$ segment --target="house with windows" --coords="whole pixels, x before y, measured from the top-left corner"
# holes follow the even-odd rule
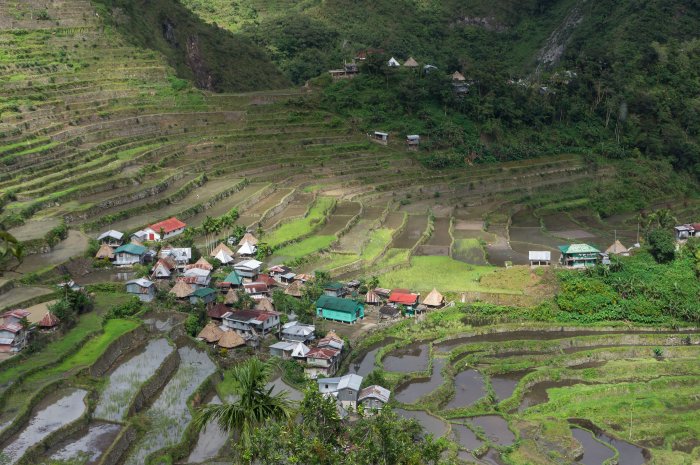
[[[248,259],[235,264],[234,269],[240,276],[254,280],[260,272],[262,264],[263,263],[259,261],[254,259]]]
[[[406,314],[410,315],[414,314],[417,308],[420,296],[420,294],[410,292],[409,290],[403,289],[395,289],[391,291],[387,302],[391,305],[396,306],[403,305],[406,309]]]
[[[184,248],[178,248],[170,246],[165,246],[160,250],[159,254],[159,258],[170,259],[176,264],[178,269],[182,270],[190,261],[192,257],[192,249],[188,247]]]
[[[202,304],[206,305],[212,303],[216,300],[216,291],[213,289],[207,287],[203,287],[195,290],[189,297],[190,303],[194,305],[197,304]]]
[[[302,342],[281,341],[274,344],[269,347],[270,353],[272,356],[276,356],[285,359],[290,359],[305,360],[307,355],[310,350],[311,349]]]
[[[371,385],[361,390],[358,396],[357,404],[363,407],[367,411],[380,411],[389,401],[391,392],[387,389],[381,386],[375,385]]]
[[[240,334],[245,335],[252,335],[264,337],[272,333],[278,333],[281,325],[280,318],[280,313],[267,311],[255,310],[237,310],[229,313],[223,316],[223,324],[227,329],[236,331]]]
[[[151,281],[144,278],[137,279],[126,282],[126,292],[130,294],[135,295],[143,302],[150,302],[155,299],[156,291],[155,284]]]
[[[99,235],[97,239],[101,245],[106,245],[113,248],[118,247],[123,244],[124,233],[114,230],[109,230]]]
[[[18,309],[4,313],[1,317],[2,319],[2,324],[0,324],[0,353],[16,353],[20,351],[26,346],[28,333],[22,322],[32,314],[28,310]]]
[[[153,278],[168,279],[172,277],[177,268],[175,262],[168,258],[160,258],[153,267],[151,277]]]
[[[558,247],[561,253],[560,263],[564,266],[574,268],[583,268],[595,266],[598,262],[600,254],[600,251],[596,248],[587,244],[571,244]]]
[[[306,365],[304,369],[307,376],[312,379],[317,379],[319,376],[324,377],[329,377],[334,375],[338,368],[340,361],[341,352],[340,350],[327,347],[325,348],[320,348],[316,347],[311,349],[306,355]]]
[[[186,229],[186,224],[175,217],[173,217],[166,220],[155,223],[145,228],[134,233],[133,237],[143,241],[154,241],[159,242],[170,238],[180,234]]]
[[[316,312],[317,316],[326,319],[348,323],[354,323],[359,319],[364,319],[364,306],[360,303],[354,300],[340,298],[326,295],[322,295],[316,302]]]
[[[129,266],[142,263],[144,261],[147,251],[146,247],[132,243],[119,246],[114,252],[114,264],[118,266]]]
[[[356,409],[363,377],[356,374],[350,374],[339,377],[333,378],[317,378],[320,393],[326,395],[335,397],[343,408],[347,409],[350,408]]]
[[[700,223],[695,223],[691,224],[685,224],[674,227],[674,233],[677,241],[684,241],[690,238],[695,237],[700,237]]]
[[[281,335],[282,340],[293,342],[300,342],[309,343],[315,339],[315,326],[313,325],[303,324],[297,321],[293,321],[286,323],[282,326]]]
[[[528,251],[528,257],[529,263],[531,268],[542,266],[551,266],[551,251]]]

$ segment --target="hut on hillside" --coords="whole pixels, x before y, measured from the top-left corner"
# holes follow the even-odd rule
[[[47,331],[51,331],[55,329],[59,325],[60,321],[58,317],[51,312],[47,312],[42,319],[38,322],[38,326],[43,330]]]
[[[384,145],[388,145],[388,141],[389,133],[380,131],[374,131],[370,138],[371,141]]]
[[[529,263],[532,268],[542,266],[549,266],[551,263],[551,251],[528,251],[528,257]]]
[[[435,289],[437,288],[433,288],[433,289],[423,300],[422,304],[428,307],[436,308],[444,306],[444,296]]]
[[[298,298],[301,298],[302,296],[303,285],[301,281],[295,281],[287,287],[284,292],[287,295]]]
[[[455,71],[451,76],[453,81],[462,82],[466,81],[466,79],[464,75],[458,71]]]
[[[388,67],[397,68],[401,66],[399,62],[393,57],[392,57],[388,60],[387,65]]]
[[[113,260],[115,256],[114,253],[114,249],[110,246],[107,244],[102,244],[97,252],[95,256],[96,259],[104,259]]]
[[[229,256],[233,256],[235,254],[234,253],[227,245],[223,243],[219,243],[212,251],[210,254],[211,257],[217,257],[220,251],[221,252],[222,252]]]
[[[405,62],[403,66],[407,68],[414,69],[418,68],[419,66],[418,62],[412,57],[409,57]]]
[[[258,240],[254,235],[248,232],[246,232],[237,245],[242,246],[246,243],[247,243],[253,246],[257,246],[259,241]]]
[[[619,240],[615,240],[615,241],[611,246],[606,249],[605,253],[609,255],[614,255],[629,256],[630,254],[629,249],[624,246]]]
[[[417,151],[419,147],[420,143],[420,135],[414,134],[410,135],[407,135],[406,140],[407,145],[409,150],[413,151]]]
[[[174,294],[178,299],[184,299],[189,297],[194,291],[193,286],[182,280],[178,280],[168,293]]]
[[[275,310],[272,300],[266,297],[264,297],[257,300],[254,308],[257,310],[260,310],[268,312],[274,312]]]
[[[226,349],[230,349],[235,348],[241,346],[245,346],[246,344],[245,340],[235,331],[225,331],[221,337],[218,341],[218,346]]]
[[[370,290],[366,293],[365,298],[365,304],[372,305],[379,305],[381,302],[381,300],[377,293],[372,290]]]
[[[224,332],[214,323],[210,321],[200,332],[196,338],[206,341],[208,343],[214,343],[219,341],[224,334]]]
[[[202,257],[193,264],[189,265],[188,265],[184,268],[187,270],[195,269],[199,269],[208,271],[212,271],[214,267],[203,257]]]

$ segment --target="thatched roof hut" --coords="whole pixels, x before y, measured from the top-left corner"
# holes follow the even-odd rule
[[[272,301],[268,298],[262,298],[258,300],[257,301],[255,307],[256,310],[269,311],[275,311],[275,309]]]
[[[403,66],[405,67],[412,68],[417,68],[419,65],[417,61],[412,57],[409,57],[406,61]]]
[[[216,248],[214,248],[210,254],[211,257],[216,257],[219,252],[222,252],[229,256],[233,256],[234,252],[225,244],[224,243],[220,243]]]
[[[466,79],[464,75],[458,71],[455,71],[452,75],[452,79],[455,81],[465,81]]]
[[[629,254],[629,249],[626,248],[619,240],[615,240],[615,241],[606,251],[607,254],[624,255]]]
[[[95,258],[100,259],[114,259],[115,256],[112,247],[106,244],[102,244],[104,245],[101,245],[95,256]]]
[[[252,246],[257,246],[258,242],[258,239],[250,233],[245,233],[243,237],[241,239],[238,244],[239,246],[243,246],[246,242]]]
[[[224,334],[224,333],[215,323],[211,322],[204,327],[197,337],[209,343],[213,343],[219,341]]]
[[[224,303],[227,305],[234,305],[239,302],[239,298],[236,289],[230,288],[225,297]]]
[[[186,298],[193,294],[194,290],[192,286],[184,281],[177,281],[168,293],[174,294],[177,298],[182,299]]]
[[[438,307],[444,305],[444,297],[434,288],[423,300],[422,304],[427,306],[434,307]]]
[[[243,338],[238,334],[234,331],[225,331],[219,340],[218,345],[223,348],[229,349],[245,345],[246,344]]]
[[[303,285],[301,281],[295,281],[287,287],[284,291],[286,295],[289,295],[294,297],[301,298],[302,296]]]
[[[186,269],[191,269],[196,268],[205,270],[212,271],[214,267],[203,257],[202,257],[193,264],[185,266]]]

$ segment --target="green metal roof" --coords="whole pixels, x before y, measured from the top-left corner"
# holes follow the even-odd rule
[[[147,251],[146,247],[137,244],[129,243],[130,244],[125,244],[119,247],[115,251],[115,253],[125,253],[135,255],[142,255]]]
[[[196,297],[204,297],[212,294],[216,292],[212,289],[210,288],[200,288],[195,291],[192,295]]]
[[[317,300],[316,305],[319,308],[323,308],[328,310],[332,310],[350,313],[354,313],[359,305],[360,305],[357,301],[353,300],[324,295]]]
[[[234,269],[225,279],[224,277],[223,282],[231,283],[232,284],[239,285],[243,282],[242,278],[238,275],[236,271]]]
[[[344,287],[343,284],[342,284],[338,282],[330,282],[324,286],[324,289],[333,290],[338,290],[343,288]]]
[[[558,247],[560,251],[564,254],[568,254],[591,253],[601,253],[598,249],[587,244],[569,244],[571,245],[560,246]]]

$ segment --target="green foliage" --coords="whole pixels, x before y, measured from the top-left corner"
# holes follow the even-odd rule
[[[659,263],[666,263],[672,261],[675,255],[675,249],[676,243],[673,235],[668,229],[655,229],[648,234],[647,239],[650,248],[650,252]]]
[[[135,315],[142,310],[143,306],[142,302],[135,296],[131,296],[131,298],[126,302],[112,307],[105,316],[105,320],[113,319],[118,318],[126,318]]]
[[[206,309],[203,304],[198,304],[191,307],[190,313],[184,322],[185,329],[190,336],[196,337],[206,324],[207,320]]]

